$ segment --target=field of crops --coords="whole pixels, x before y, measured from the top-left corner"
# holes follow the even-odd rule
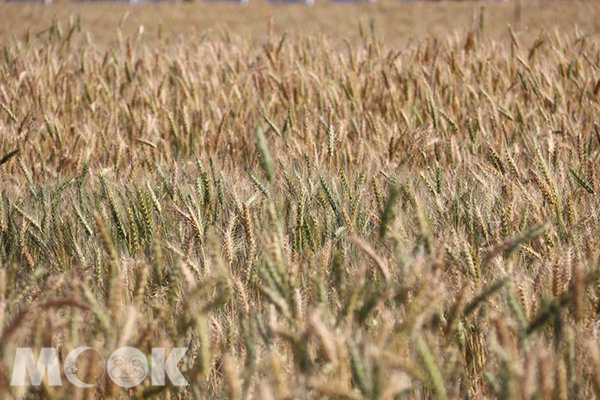
[[[536,20],[533,5],[515,17],[512,6],[446,5],[405,5],[430,16],[435,35],[421,28],[414,38],[396,36],[383,11],[340,11],[340,36],[307,21],[308,34],[286,33],[285,16],[269,24],[267,15],[245,36],[242,15],[238,27],[223,31],[214,25],[183,37],[167,22],[165,35],[147,20],[103,30],[92,20],[61,17],[59,8],[43,8],[58,12],[58,21],[35,27],[15,6],[3,6],[17,35],[2,34],[0,53],[0,398],[39,399],[161,398],[180,399],[541,399],[600,398],[600,80],[600,46],[597,5],[559,3],[553,11],[582,17],[555,23],[554,17]],[[132,346],[149,356],[154,348],[188,348],[177,366],[189,385],[159,384],[149,376],[131,389],[115,384],[103,364],[115,349]],[[31,348],[36,358],[42,348],[57,348],[62,385],[51,384],[48,372],[40,384],[14,385],[16,348]],[[77,378],[94,386],[86,389],[70,383],[62,364],[68,353],[82,345],[93,348],[77,361]],[[435,14],[454,7],[468,23],[460,30],[451,17],[435,22]]]

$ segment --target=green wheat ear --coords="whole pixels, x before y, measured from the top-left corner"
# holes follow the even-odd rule
[[[108,256],[108,268],[105,285],[106,303],[112,318],[116,318],[121,308],[122,295],[121,290],[121,285],[120,262],[118,255],[112,240],[101,216],[97,213],[94,214],[94,219],[97,232],[103,247]]]
[[[273,181],[275,175],[275,171],[271,155],[266,138],[265,138],[263,130],[260,127],[256,129],[255,138],[256,148],[259,159],[259,162],[265,176],[269,182]]]
[[[399,189],[395,187],[392,187],[386,200],[385,200],[381,217],[379,228],[379,237],[380,239],[384,238],[388,230],[388,226],[389,226],[393,219],[393,209],[400,193]]]

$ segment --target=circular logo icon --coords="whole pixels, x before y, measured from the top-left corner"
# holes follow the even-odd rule
[[[107,364],[107,370],[111,380],[121,387],[125,387],[127,388],[135,386],[141,383],[148,373],[148,363],[144,354],[136,348],[130,347],[121,347],[111,354]]]

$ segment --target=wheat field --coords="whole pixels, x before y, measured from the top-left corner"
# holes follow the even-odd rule
[[[0,75],[0,397],[36,399],[543,399],[600,398],[600,197],[600,42],[595,18],[564,21],[553,29],[551,17],[537,29],[525,27],[535,7],[525,6],[522,23],[489,22],[495,8],[512,16],[512,6],[439,5],[469,9],[469,26],[459,31],[441,21],[434,28],[446,36],[425,33],[401,44],[378,19],[363,19],[359,10],[347,14],[347,40],[313,24],[309,34],[282,33],[282,20],[261,24],[250,36],[237,29],[199,29],[196,35],[159,34],[149,23],[102,29],[75,16],[50,20],[43,28],[27,29],[24,16],[11,19],[19,34],[1,36]],[[117,348],[130,345],[149,355],[152,348],[188,348],[178,366],[189,385],[152,385],[149,378],[128,390],[112,383],[94,355],[78,361],[79,379],[95,384],[86,390],[67,383],[50,386],[47,374],[40,385],[11,386],[16,348],[56,348],[60,359],[79,346],[90,346],[106,359]],[[596,5],[556,5],[586,15]],[[8,16],[18,14],[16,6],[4,6]]]

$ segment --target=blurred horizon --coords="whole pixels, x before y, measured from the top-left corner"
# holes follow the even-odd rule
[[[540,7],[538,2],[524,2],[519,16],[513,2],[500,3],[484,2],[416,2],[406,3],[390,0],[373,3],[342,4],[322,1],[310,6],[299,4],[270,4],[265,1],[252,1],[244,5],[222,2],[134,4],[127,3],[95,1],[83,3],[62,1],[48,5],[20,2],[0,3],[0,42],[29,33],[34,35],[44,31],[55,21],[66,26],[69,17],[80,16],[84,28],[97,44],[111,44],[117,37],[117,28],[126,36],[135,34],[140,26],[145,26],[145,41],[159,36],[170,38],[213,31],[252,37],[266,34],[270,28],[274,34],[305,35],[324,31],[329,38],[356,40],[360,35],[360,26],[374,25],[378,35],[384,42],[395,45],[404,43],[408,40],[429,37],[444,39],[456,34],[463,34],[471,30],[483,14],[486,36],[491,39],[508,38],[508,24],[516,31],[524,34],[523,40],[534,40],[542,30],[570,33],[577,27],[587,34],[597,34],[600,30],[600,2],[552,1],[551,6]]]

